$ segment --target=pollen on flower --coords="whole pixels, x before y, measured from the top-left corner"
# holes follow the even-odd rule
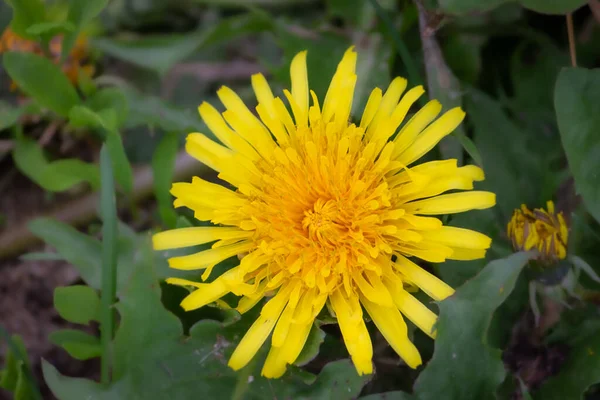
[[[547,263],[551,263],[565,258],[567,254],[568,228],[564,219],[562,212],[555,213],[554,205],[552,201],[547,201],[547,209],[539,208],[532,211],[523,204],[520,209],[516,209],[507,227],[507,233],[512,242],[514,248],[519,251],[523,250],[527,251],[533,249],[539,252],[539,259]]]
[[[222,145],[197,132],[187,136],[186,151],[216,171],[234,190],[195,177],[190,183],[174,183],[175,206],[190,208],[198,220],[212,222],[215,226],[177,229],[158,233],[152,238],[157,251],[215,242],[209,250],[168,260],[172,269],[205,269],[202,279],[207,279],[216,263],[244,253],[238,265],[206,284],[172,277],[166,282],[197,288],[180,303],[188,311],[216,301],[229,292],[241,297],[236,309],[243,314],[267,297],[260,315],[233,352],[228,364],[237,371],[248,363],[271,334],[271,348],[261,374],[271,378],[281,376],[301,352],[314,321],[326,304],[338,321],[347,349],[359,374],[372,373],[372,345],[363,316],[363,308],[399,356],[413,369],[422,363],[419,353],[409,338],[404,316],[434,339],[436,315],[409,292],[418,287],[435,300],[441,300],[454,293],[452,288],[413,262],[411,257],[439,263],[448,259],[469,260],[483,257],[492,240],[479,232],[443,225],[436,215],[488,208],[495,204],[495,194],[473,190],[473,183],[484,178],[483,171],[475,166],[457,166],[457,160],[434,161],[411,166],[461,123],[465,115],[459,107],[447,111],[438,118],[443,106],[436,100],[430,101],[406,122],[406,115],[424,91],[420,86],[406,91],[407,80],[396,77],[385,92],[373,89],[359,123],[349,121],[356,79],[356,53],[349,48],[338,67],[322,105],[309,87],[305,51],[298,54],[291,63],[292,92],[284,90],[291,114],[280,97],[275,97],[262,74],[252,76],[252,85],[257,97],[256,116],[229,87],[222,87],[217,93],[226,110],[221,112],[205,102],[199,107],[200,115]]]

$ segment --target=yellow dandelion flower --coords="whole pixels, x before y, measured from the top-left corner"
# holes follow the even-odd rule
[[[413,104],[425,92],[420,85],[405,92],[407,80],[395,78],[385,93],[378,88],[372,91],[359,124],[348,123],[357,76],[355,72],[357,53],[350,47],[337,67],[321,108],[314,92],[309,90],[305,51],[295,56],[291,64],[291,91],[283,91],[291,108],[291,115],[281,99],[274,96],[263,74],[252,76],[252,85],[258,101],[257,117],[230,88],[222,87],[217,94],[227,110],[221,113],[205,102],[198,108],[201,116],[222,145],[197,132],[187,136],[186,151],[219,173],[219,177],[237,189],[233,190],[195,177],[191,183],[174,183],[175,207],[189,207],[200,221],[209,221],[218,226],[175,229],[156,234],[153,239],[155,250],[170,249],[215,242],[211,249],[169,260],[170,267],[184,270],[205,269],[203,280],[220,261],[245,253],[239,264],[208,284],[170,278],[167,283],[197,288],[180,303],[185,310],[197,309],[231,292],[241,297],[236,309],[242,314],[268,296],[259,316],[232,354],[228,365],[237,371],[246,365],[272,333],[271,348],[261,373],[268,378],[281,376],[300,354],[315,319],[326,304],[338,321],[347,348],[359,375],[372,373],[372,345],[363,317],[363,307],[391,346],[413,369],[422,363],[419,353],[408,337],[404,316],[433,338],[436,315],[405,289],[416,286],[438,302],[454,293],[452,288],[408,259],[413,256],[435,263],[448,259],[469,260],[483,257],[492,240],[481,233],[445,225],[433,215],[455,213],[494,206],[495,194],[481,191],[442,193],[473,188],[473,182],[485,178],[481,169],[475,166],[458,167],[456,160],[432,161],[408,168],[460,124],[466,114],[458,107],[436,118],[443,106],[432,99],[395,134]]]
[[[539,251],[541,261],[551,262],[564,259],[567,253],[568,229],[562,212],[556,213],[553,201],[547,201],[547,211],[542,208],[530,210],[523,204],[520,209],[516,209],[507,227],[507,233],[512,242],[514,248],[519,251],[526,251],[534,249]]]

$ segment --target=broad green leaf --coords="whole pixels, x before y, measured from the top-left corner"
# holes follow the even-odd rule
[[[596,220],[600,222],[600,189],[598,172],[600,168],[600,135],[598,129],[600,125],[600,114],[597,109],[600,102],[600,69],[566,68],[560,72],[556,85],[554,96],[555,109],[562,142],[575,183],[576,188],[588,210]]]
[[[505,3],[511,2],[513,0],[439,0],[439,6],[444,12],[452,14],[462,14],[489,11]],[[551,14],[565,14],[573,11],[584,5],[588,1],[584,0],[517,0],[524,7],[540,13]]]
[[[65,349],[73,358],[80,360],[86,360],[92,358],[99,357],[102,351],[99,338],[78,330],[65,329],[51,332],[48,338],[50,342]]]
[[[437,324],[437,334],[434,355],[415,383],[415,393],[420,400],[440,399],[453,400],[475,400],[493,398],[496,390],[506,375],[501,357],[501,351],[490,347],[487,343],[488,330],[493,314],[510,294],[521,271],[531,257],[533,253],[518,253],[506,258],[493,261],[487,265],[481,273],[458,289],[455,294],[439,304],[440,314]]]
[[[63,117],[67,117],[71,108],[81,102],[75,89],[61,69],[49,60],[41,56],[31,53],[8,52],[4,54],[4,67],[11,79],[26,93],[34,99],[41,105],[48,108]]]
[[[91,287],[83,285],[74,285],[65,287],[57,287],[54,291],[54,306],[61,317],[70,322],[81,324],[87,324],[92,320],[98,320],[98,316],[100,300],[96,291]]]
[[[99,172],[97,166],[93,164],[89,164],[77,159],[63,159],[51,162],[46,159],[41,148],[36,141],[25,137],[16,140],[16,144],[12,154],[16,165],[22,173],[46,190],[54,192],[61,192],[81,183],[86,182],[94,189],[99,186]]]
[[[101,245],[98,240],[81,232],[69,225],[49,218],[37,218],[29,223],[28,227],[33,234],[48,244],[56,248],[57,252],[69,263],[75,267],[85,282],[93,288],[100,289],[101,269]]]
[[[15,125],[18,121],[23,112],[21,108],[14,107],[7,103],[0,101],[0,131],[11,127]]]
[[[62,49],[63,58],[67,56],[75,43],[80,32],[83,27],[100,13],[108,3],[108,0],[88,0],[84,1],[78,0],[70,0],[69,3],[68,21],[73,25],[74,29],[63,38]]]
[[[78,128],[86,127],[95,128],[104,128],[105,121],[96,113],[88,107],[83,105],[78,105],[71,108],[69,112],[69,122],[73,127]]]
[[[231,17],[223,20],[214,26],[191,33],[180,35],[174,34],[159,36],[147,36],[134,40],[112,39],[105,38],[97,39],[92,42],[95,47],[112,56],[131,63],[140,67],[154,70],[161,74],[165,73],[175,64],[182,61],[191,55],[199,48],[224,41],[231,40],[236,37],[266,30],[270,27],[270,20],[264,14],[256,12],[251,14]]]
[[[139,258],[134,272],[117,305],[121,323],[114,342],[114,384],[104,388],[89,381],[62,377],[53,367],[46,363],[43,367],[45,379],[55,395],[63,400],[78,399],[91,397],[97,400],[123,398],[134,400],[152,398],[186,399],[194,398],[200,393],[207,399],[229,399],[237,385],[239,375],[227,366],[226,362],[238,342],[255,317],[250,315],[236,323],[221,323],[210,320],[202,320],[192,327],[189,337],[183,336],[183,328],[179,319],[162,306],[160,289],[150,253]],[[261,377],[258,369],[245,379],[247,384],[244,399],[262,399],[267,392],[278,398],[311,399],[349,399],[357,397],[368,377],[357,378],[354,367],[347,359],[326,365],[312,386],[297,379],[291,372],[279,380],[268,381]],[[262,361],[256,363],[259,368]]]
[[[572,12],[586,4],[588,0],[518,0],[525,7],[539,13],[549,14],[562,15]]]
[[[34,24],[42,23],[45,18],[45,8],[42,0],[5,0],[13,9],[13,18],[10,26],[14,32],[22,36],[31,37],[27,32],[27,29]]]
[[[543,386],[536,392],[534,392],[534,398],[542,400],[558,400],[569,399],[578,400],[583,398],[583,395],[590,386],[600,382],[600,337],[596,330],[584,340],[579,341],[571,350],[566,363],[562,365],[559,374],[547,380]]]
[[[152,161],[152,165],[154,181],[153,180],[154,193],[158,203],[159,213],[164,224],[169,228],[174,228],[177,221],[177,214],[172,207],[173,199],[170,193],[170,190],[173,179],[173,175],[178,147],[178,136],[174,134],[166,134],[160,142],[154,153]]]
[[[497,205],[495,209],[500,215],[500,221],[508,221],[514,210],[524,204],[538,207],[544,204],[547,198],[541,198],[541,188],[543,177],[547,176],[550,172],[548,165],[543,163],[541,156],[530,150],[530,146],[534,146],[537,140],[529,137],[527,132],[509,118],[498,102],[483,92],[472,90],[466,102],[466,108],[469,122],[474,126],[474,141],[481,154],[483,162],[483,168],[486,175],[485,180],[477,185],[481,188],[492,191],[497,194]]]
[[[30,26],[27,30],[27,34],[34,36],[44,36],[50,38],[54,36],[62,33],[71,32],[75,29],[74,25],[68,22],[42,22]]]
[[[86,104],[88,107],[97,112],[107,109],[112,109],[116,114],[116,128],[120,128],[124,124],[127,119],[129,111],[129,104],[125,94],[124,94],[122,90],[116,87],[107,87],[99,90],[87,99]]]

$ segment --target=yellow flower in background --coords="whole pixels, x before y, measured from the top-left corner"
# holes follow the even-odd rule
[[[45,53],[39,43],[22,37],[17,34],[8,26],[0,37],[0,54],[9,51],[33,53],[47,57],[56,64],[61,66],[61,68],[65,74],[73,84],[77,83],[80,71],[91,77],[94,72],[94,66],[90,64],[86,64],[86,60],[89,56],[88,40],[82,35],[76,41],[69,55],[65,60],[61,61],[63,35],[58,35],[50,40],[47,53]],[[11,87],[14,91],[17,87],[13,82]]]
[[[479,232],[443,225],[436,215],[488,208],[495,204],[495,194],[481,191],[442,193],[473,188],[473,182],[484,179],[483,171],[475,166],[458,167],[456,160],[432,161],[408,168],[460,124],[465,114],[459,107],[448,111],[436,119],[442,107],[436,99],[427,103],[395,134],[413,105],[424,92],[420,85],[405,92],[407,80],[396,77],[384,93],[378,88],[372,91],[358,126],[349,121],[356,79],[356,51],[348,49],[338,66],[322,105],[309,87],[305,51],[296,55],[291,64],[291,91],[284,91],[292,112],[272,92],[263,74],[254,75],[251,82],[258,101],[257,117],[230,88],[222,87],[217,93],[226,110],[222,113],[205,102],[199,108],[200,115],[222,145],[197,132],[189,134],[186,145],[187,152],[213,169],[234,189],[196,178],[190,183],[175,183],[172,189],[176,207],[188,207],[200,221],[210,221],[216,226],[181,228],[156,234],[153,239],[155,249],[164,250],[215,242],[209,250],[168,260],[171,268],[185,270],[205,269],[202,279],[206,280],[217,263],[239,254],[242,262],[207,284],[172,277],[166,282],[196,288],[180,305],[186,310],[197,309],[231,292],[241,297],[236,309],[243,314],[265,297],[269,300],[232,355],[229,364],[235,371],[247,365],[272,332],[271,348],[261,373],[267,377],[280,377],[300,353],[315,319],[326,304],[339,323],[346,346],[359,374],[372,374],[372,345],[363,317],[362,306],[389,343],[411,368],[422,364],[419,352],[408,337],[404,316],[433,338],[436,315],[406,290],[417,286],[438,302],[453,294],[452,288],[410,260],[413,256],[433,263],[448,259],[467,260],[483,258],[491,240]]]
[[[547,201],[547,211],[542,208],[531,211],[523,204],[520,209],[516,209],[507,227],[508,235],[512,242],[514,248],[520,251],[524,250],[526,251],[534,249],[538,251],[542,260],[550,262],[560,260],[565,258],[568,239],[568,228],[565,222],[562,212],[556,213],[553,201]]]

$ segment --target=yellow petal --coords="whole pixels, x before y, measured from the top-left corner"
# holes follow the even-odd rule
[[[447,258],[449,259],[466,261],[480,259],[485,257],[487,249],[483,248],[477,249],[456,247],[452,247],[453,253]]]
[[[371,340],[365,324],[363,318],[353,318],[348,305],[340,289],[338,289],[331,294],[330,299],[331,306],[336,315],[345,344],[359,375],[368,374],[372,373],[372,358],[373,352]]]
[[[211,105],[205,102],[199,106],[198,110],[201,117],[208,127],[222,143],[231,149],[239,153],[252,160],[256,160],[260,157],[251,145],[228,126],[220,113]]]
[[[263,74],[258,73],[251,76],[251,83],[259,104],[263,104],[266,110],[271,117],[276,117],[276,111],[274,105],[274,97],[271,89],[266,79]]]
[[[405,165],[409,165],[424,155],[430,150],[444,137],[449,134],[461,123],[464,118],[465,114],[460,108],[455,108],[448,111],[421,133],[412,144],[398,157],[398,161]]]
[[[421,233],[424,238],[453,247],[461,247],[467,249],[486,249],[490,247],[491,243],[491,239],[485,235],[475,231],[467,229],[449,226],[443,226],[442,228]]]
[[[194,283],[193,286],[197,287],[197,289],[184,298],[180,304],[181,307],[186,311],[197,309],[213,302],[220,298],[229,292],[229,291],[223,280],[218,278],[213,282],[208,284],[200,283]],[[170,278],[165,281],[170,284],[186,286],[191,285],[191,281],[175,278]]]
[[[496,202],[496,196],[494,193],[482,191],[469,191],[471,192],[455,193],[441,195],[428,199],[415,201],[404,205],[403,208],[408,212],[426,215],[434,215],[456,213],[477,209],[485,209],[494,206]]]
[[[252,242],[245,241],[240,243],[228,246],[206,250],[190,255],[170,258],[168,261],[171,268],[185,270],[203,269],[211,265],[213,265],[233,256],[249,251],[257,246]]]
[[[294,114],[297,125],[307,125],[308,121],[309,89],[306,60],[307,52],[303,51],[297,54],[293,59],[290,66],[291,86],[291,92],[298,109],[298,115]]]
[[[266,303],[261,314],[249,329],[240,342],[234,351],[228,363],[233,370],[238,370],[244,367],[255,355],[266,340],[273,329],[282,311],[286,304],[289,297],[289,290],[280,290],[277,295]],[[269,312],[265,313],[264,310],[269,306]]]
[[[397,285],[391,285],[386,285],[392,294],[395,304],[403,315],[404,315],[420,329],[425,333],[435,340],[436,334],[434,331],[434,326],[437,320],[437,316],[428,308],[413,296],[405,290]]]
[[[218,240],[241,239],[248,238],[253,235],[253,231],[243,231],[236,227],[188,227],[186,228],[172,229],[155,234],[152,238],[154,250],[159,250],[174,249],[198,245]]]
[[[415,368],[422,364],[421,356],[415,346],[408,338],[407,327],[400,313],[396,307],[385,307],[374,303],[361,296],[361,302],[379,330],[391,346],[396,352],[406,363],[410,368]]]
[[[269,379],[274,379],[279,378],[284,375],[287,366],[287,362],[283,356],[283,352],[281,347],[271,347],[262,369],[261,371],[261,375]]]
[[[441,112],[442,106],[440,102],[436,100],[431,100],[416,113],[406,124],[400,131],[394,141],[397,145],[392,156],[395,159],[405,150],[413,144],[418,136],[437,116]]]
[[[440,301],[446,298],[454,293],[454,289],[433,275],[426,271],[403,256],[397,256],[396,265],[399,272],[435,300]]]
[[[370,124],[378,109],[382,99],[382,90],[379,88],[375,88],[371,93],[366,104],[360,123],[360,127],[365,130]]]

